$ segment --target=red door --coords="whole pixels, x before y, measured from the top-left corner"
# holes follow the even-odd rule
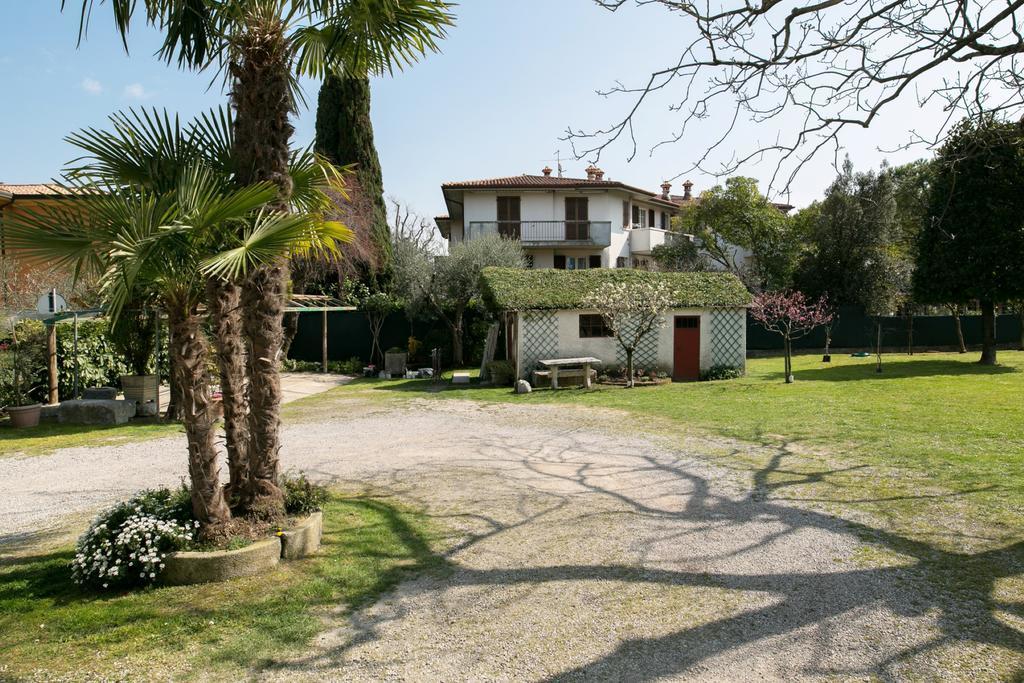
[[[700,316],[675,316],[674,323],[673,381],[697,381],[700,376]]]

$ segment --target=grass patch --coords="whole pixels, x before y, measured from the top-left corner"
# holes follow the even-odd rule
[[[155,588],[123,594],[84,594],[71,582],[68,564],[74,554],[71,547],[23,552],[0,563],[0,677],[112,677],[122,679],[209,676],[239,680],[251,669],[271,666],[280,658],[307,645],[322,626],[322,618],[328,609],[340,606],[351,609],[370,602],[416,572],[442,570],[446,562],[434,552],[444,534],[423,513],[378,497],[334,497],[324,509],[324,543],[319,557],[284,564],[274,573],[217,584]]]
[[[63,448],[83,447],[96,447],[142,441],[174,435],[182,432],[182,426],[179,424],[154,422],[131,422],[127,424],[114,426],[96,426],[50,423],[42,423],[36,427],[16,429],[11,427],[5,422],[0,424],[0,458],[7,456],[33,456],[44,455]]]
[[[634,413],[633,431],[717,435],[741,440],[758,448],[737,447],[715,454],[722,464],[749,470],[765,496],[858,506],[914,526],[917,534],[943,534],[943,524],[981,523],[987,539],[1004,541],[1020,535],[1024,514],[1024,351],[999,351],[1000,366],[979,366],[975,354],[929,353],[885,356],[882,374],[875,373],[874,359],[834,355],[832,364],[822,364],[820,354],[794,357],[796,383],[784,384],[781,358],[750,359],[745,377],[736,380],[673,384],[636,390],[600,386],[590,389],[541,390],[517,397],[509,388],[449,387],[438,393],[429,392],[429,382],[368,380],[334,390],[331,396],[378,398],[383,395],[518,403],[523,405],[570,404],[578,408],[611,408]]]

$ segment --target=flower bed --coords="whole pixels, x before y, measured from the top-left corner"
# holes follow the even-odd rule
[[[102,512],[79,539],[76,555],[71,564],[72,578],[80,585],[103,589],[141,587],[157,582],[172,585],[218,581],[260,573],[273,568],[281,558],[298,559],[318,552],[322,532],[322,508],[329,497],[325,488],[311,482],[303,475],[285,475],[280,478],[289,520],[281,527],[255,525],[243,518],[233,519],[232,536],[224,539],[220,546],[196,546],[200,523],[193,518],[189,489],[145,491]],[[245,547],[235,547],[240,541]]]

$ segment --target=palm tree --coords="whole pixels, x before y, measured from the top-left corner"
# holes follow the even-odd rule
[[[235,114],[234,149],[237,182],[241,187],[256,182],[274,182],[279,192],[275,211],[286,212],[293,188],[288,171],[289,151],[293,129],[289,119],[301,97],[297,86],[299,76],[323,77],[330,72],[359,76],[387,73],[410,64],[429,51],[434,51],[453,20],[450,3],[443,0],[141,0],[108,0],[116,27],[127,49],[127,34],[139,7],[145,7],[145,22],[164,32],[160,57],[194,69],[218,68],[226,77]],[[280,412],[279,358],[283,341],[282,320],[288,273],[287,260],[281,259],[255,267],[242,284],[243,329],[250,345],[247,365],[250,406],[250,437],[249,448],[253,493],[249,506],[256,510],[280,511],[283,498],[277,484]],[[96,0],[81,0],[80,40],[85,34]]]
[[[219,479],[206,362],[208,346],[200,309],[212,281],[236,281],[261,265],[298,251],[317,249],[332,250],[349,235],[345,227],[321,219],[328,202],[327,188],[337,189],[336,174],[310,154],[294,155],[297,195],[303,199],[301,211],[289,213],[267,208],[278,202],[278,189],[273,183],[261,182],[238,188],[232,175],[224,171],[231,161],[208,153],[231,146],[210,144],[210,121],[223,120],[222,130],[231,130],[227,116],[207,116],[184,129],[165,114],[132,112],[113,116],[113,131],[85,130],[68,138],[86,153],[64,176],[73,201],[27,212],[4,227],[10,244],[22,257],[72,269],[77,275],[90,270],[101,276],[104,297],[115,320],[132,294],[145,290],[155,295],[170,321],[172,371],[183,401],[194,512],[211,536],[231,517]],[[230,491],[244,489],[252,468],[229,448]],[[214,306],[211,315],[214,330],[221,332],[224,327]]]

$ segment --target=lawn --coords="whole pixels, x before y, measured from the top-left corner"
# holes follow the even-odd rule
[[[444,534],[423,514],[379,497],[334,497],[325,510],[324,546],[318,558],[284,564],[272,574],[209,585],[153,588],[134,593],[110,594],[83,593],[70,581],[68,563],[74,553],[70,546],[42,550],[36,543],[0,561],[0,680],[30,678],[49,679],[66,676],[123,680],[141,679],[192,678],[235,680],[245,677],[252,668],[271,667],[281,658],[308,645],[313,636],[323,629],[323,618],[337,606],[349,609],[364,605],[418,571],[443,571],[444,561],[433,551]]]
[[[181,423],[167,423],[153,420],[132,420],[128,424],[113,426],[96,426],[44,423],[32,428],[13,429],[6,420],[0,422],[0,458],[11,456],[36,456],[49,454],[59,449],[77,447],[97,447],[150,440],[184,433]],[[316,394],[283,406],[282,415],[285,420],[298,416],[309,405],[315,405]]]
[[[376,397],[408,392],[417,396],[619,409],[635,415],[622,429],[657,432],[675,437],[706,434],[740,440],[745,443],[714,453],[723,464],[757,473],[753,482],[774,498],[810,498],[824,505],[854,506],[893,517],[909,527],[925,511],[934,524],[916,524],[918,534],[941,534],[943,522],[966,516],[987,534],[1005,540],[1019,535],[1024,521],[1024,351],[1001,351],[999,367],[978,366],[975,354],[885,355],[882,374],[875,373],[874,359],[834,355],[832,364],[822,364],[820,355],[800,355],[794,359],[796,383],[788,385],[782,381],[782,358],[749,359],[747,376],[737,380],[678,384],[634,389],[612,388],[543,390],[519,397],[506,388],[450,387],[439,393],[429,393],[430,383],[422,381],[365,381],[334,390],[334,395]]]

